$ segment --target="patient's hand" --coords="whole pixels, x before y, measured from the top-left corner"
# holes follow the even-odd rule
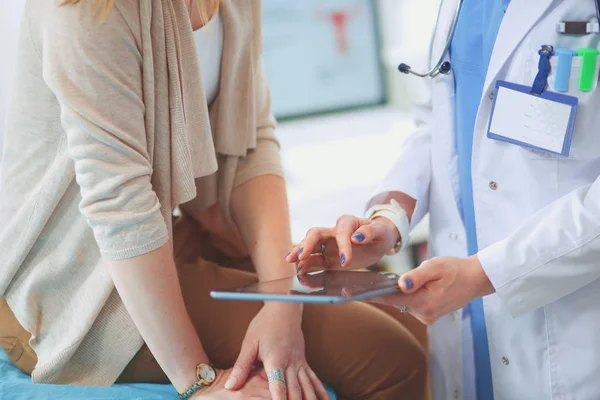
[[[351,268],[356,269],[365,268],[378,262],[388,251],[394,247],[399,239],[399,232],[392,222],[384,218],[377,218],[373,220],[359,218],[352,216],[342,216],[333,228],[313,228],[308,231],[305,239],[292,250],[286,258],[288,262],[298,262],[298,273],[306,273],[313,269],[324,268],[328,269]],[[322,245],[324,245],[325,252],[321,253]]]
[[[272,399],[270,392],[266,374],[262,368],[255,368],[246,382],[239,390],[234,391],[225,389],[224,386],[231,372],[231,369],[220,372],[218,378],[212,385],[197,392],[190,398],[196,400],[231,400],[254,399]]]

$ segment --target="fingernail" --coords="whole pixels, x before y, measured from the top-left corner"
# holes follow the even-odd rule
[[[297,273],[300,272],[301,268],[302,270],[302,265],[299,265],[297,269]]]
[[[285,258],[286,260],[291,253],[289,252],[285,255]]]
[[[412,279],[408,278],[407,278],[405,279],[404,280],[405,284],[408,290],[411,290],[413,287],[413,283]]]
[[[302,254],[303,250],[303,248],[301,248],[298,253],[298,257],[299,256]]]
[[[340,259],[341,264],[343,265],[345,263],[346,259],[345,253],[344,255],[342,252]]]
[[[342,297],[346,297],[346,295],[344,291],[342,289],[341,293]]]
[[[353,235],[353,238],[360,242],[362,242],[365,238],[364,234],[360,233],[356,233],[358,234]]]
[[[224,385],[225,389],[230,390],[234,387],[237,382],[237,378],[235,377],[229,377],[229,378]]]

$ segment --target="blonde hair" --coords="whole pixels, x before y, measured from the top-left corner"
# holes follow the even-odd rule
[[[200,0],[192,0],[194,3],[203,23],[204,24],[208,23],[220,5],[220,0],[210,0],[206,1]],[[94,8],[96,12],[100,12],[100,19],[106,19],[114,7],[115,0],[94,0],[96,4]],[[62,5],[73,5],[78,3],[82,0],[63,0]]]

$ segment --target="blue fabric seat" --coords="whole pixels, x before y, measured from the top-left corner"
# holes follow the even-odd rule
[[[68,400],[171,400],[177,398],[175,390],[172,385],[144,384],[119,384],[108,387],[93,387],[33,384],[28,376],[13,367],[4,352],[0,349],[0,399],[5,400],[55,399]],[[336,396],[330,390],[330,399],[336,400]]]

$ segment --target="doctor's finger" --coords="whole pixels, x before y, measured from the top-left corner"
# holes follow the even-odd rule
[[[314,271],[325,269],[329,269],[329,265],[325,257],[321,254],[313,254],[306,260],[302,261],[298,264],[297,271],[297,275],[305,274]],[[334,267],[336,265],[331,265]]]
[[[416,268],[402,275],[399,279],[398,284],[401,290],[406,293],[412,293],[420,289],[421,287],[429,282],[440,279],[442,275],[442,272],[445,267],[445,261],[434,258],[426,261]]]
[[[352,235],[352,240],[353,244],[362,245],[370,244],[375,241],[383,239],[389,234],[390,225],[381,219],[377,219],[373,220],[360,220],[360,226]],[[396,229],[394,225],[393,227],[394,231]]]
[[[322,244],[334,237],[333,229],[329,228],[312,228],[307,231],[306,236],[290,255],[290,258],[293,257],[295,251],[297,256],[296,259],[304,261],[308,259],[312,254],[321,253]],[[287,259],[293,262],[294,260]]]
[[[351,263],[352,255],[352,245],[351,238],[356,229],[360,228],[360,221],[358,218],[351,216],[344,216],[339,218],[336,224],[336,240],[339,250],[338,254],[339,258],[339,264],[343,267],[348,265]]]

